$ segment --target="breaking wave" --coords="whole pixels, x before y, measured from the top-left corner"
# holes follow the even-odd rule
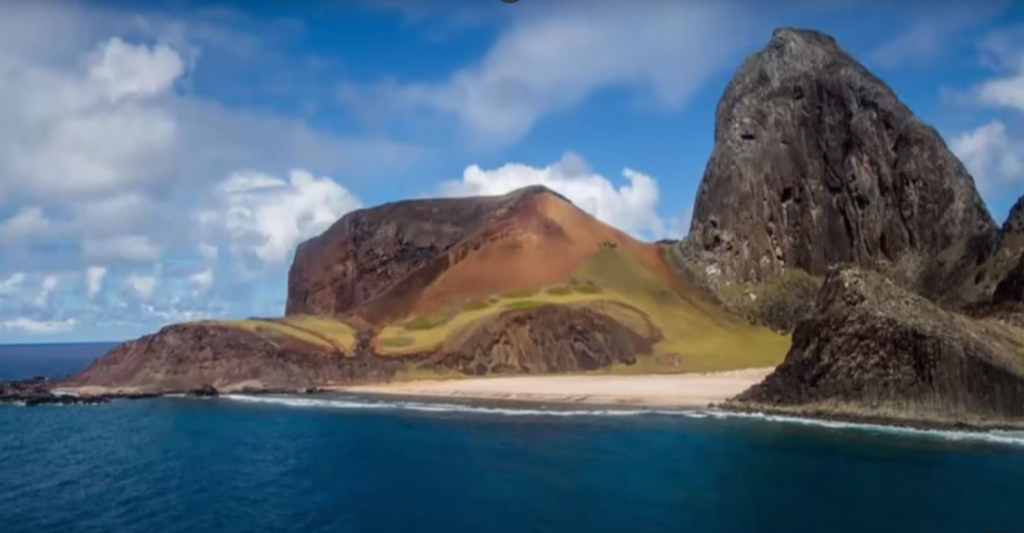
[[[233,394],[220,397],[226,400],[257,404],[269,404],[300,408],[313,408],[351,410],[407,411],[430,413],[451,413],[519,417],[619,417],[642,416],[674,416],[694,419],[745,420],[768,423],[779,423],[806,426],[842,431],[858,431],[899,436],[906,436],[962,442],[977,442],[1019,446],[1024,446],[1024,431],[962,431],[930,429],[817,419],[772,414],[723,411],[714,409],[682,410],[612,408],[582,408],[507,406],[400,400],[384,400],[357,398],[309,398],[282,396],[260,396]]]

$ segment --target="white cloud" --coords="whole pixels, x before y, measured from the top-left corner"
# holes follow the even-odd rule
[[[46,217],[42,209],[36,206],[24,208],[12,217],[0,224],[0,244],[20,243],[35,238],[45,236],[53,230],[52,224]]]
[[[206,269],[191,275],[188,279],[190,284],[199,292],[206,292],[213,286],[215,278],[212,268],[207,267]]]
[[[183,73],[179,56],[167,47],[128,44],[115,37],[102,44],[82,69],[64,69],[11,56],[0,57],[0,65],[6,65],[19,75],[5,77],[0,86],[0,96],[6,104],[0,112],[5,128],[0,137],[0,173],[22,178],[10,184],[37,196],[97,194],[124,189],[152,179],[167,177],[177,139],[174,118],[153,99],[170,90],[172,81]],[[176,68],[168,68],[167,63],[176,61]]]
[[[138,262],[150,262],[158,260],[162,253],[161,247],[151,241],[150,237],[143,235],[127,235],[105,238],[85,237],[82,243],[82,254],[84,259],[92,261],[103,261],[108,260]]]
[[[88,70],[88,79],[102,89],[109,100],[116,101],[131,97],[145,97],[159,94],[169,89],[177,78],[184,73],[184,62],[177,52],[165,45],[159,45],[149,48],[132,45],[114,36],[94,56]]]
[[[95,298],[101,291],[103,286],[103,282],[108,272],[107,268],[98,266],[91,266],[86,269],[85,275],[87,288],[87,295],[89,299]]]
[[[991,192],[1008,183],[1024,178],[1024,146],[1020,140],[1010,138],[1005,126],[1001,121],[992,121],[977,128],[963,133],[954,138],[951,144],[952,150],[964,163],[983,192]]]
[[[0,282],[0,296],[9,296],[19,292],[26,279],[25,273],[20,272],[16,272]]]
[[[33,302],[36,307],[44,308],[48,305],[50,296],[57,287],[59,283],[59,279],[53,275],[49,275],[43,278],[40,284],[40,288]]]
[[[0,329],[13,330],[30,334],[50,334],[64,332],[68,331],[74,328],[77,323],[76,319],[72,318],[61,320],[37,320],[25,317],[17,317],[0,321]]]
[[[154,275],[143,275],[136,273],[132,273],[126,281],[127,285],[134,293],[139,300],[146,301],[150,300],[153,296],[159,282],[158,278]]]
[[[384,99],[399,107],[420,106],[454,115],[475,135],[502,142],[516,140],[527,132],[544,115],[573,106],[599,90],[614,87],[634,88],[651,103],[671,109],[679,107],[706,79],[724,65],[745,41],[745,14],[729,5],[713,2],[566,2],[533,7],[522,6],[529,15],[519,16],[477,65],[457,71],[444,83],[386,84],[369,90],[351,85],[343,86],[340,97],[357,110],[368,107],[367,99]]]
[[[209,232],[223,232],[229,236],[234,250],[253,254],[265,263],[278,264],[285,261],[300,241],[320,233],[344,214],[361,206],[360,201],[343,187],[326,177],[317,178],[305,170],[292,170],[288,181],[255,172],[240,172],[233,174],[220,184],[218,204],[214,209],[205,211],[199,215],[199,223]]]
[[[601,220],[626,232],[645,238],[662,238],[665,233],[665,225],[657,213],[659,194],[657,182],[651,177],[628,168],[623,170],[623,176],[628,183],[617,187],[604,177],[591,172],[582,158],[570,151],[557,163],[541,168],[520,164],[510,163],[493,170],[485,170],[474,164],[466,169],[461,180],[442,183],[440,194],[449,196],[494,195],[503,194],[530,185],[543,185],[565,196],[576,205]]]

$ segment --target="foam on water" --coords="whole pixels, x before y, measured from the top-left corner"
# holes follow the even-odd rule
[[[496,406],[398,400],[393,401],[356,398],[306,398],[282,396],[258,396],[233,394],[220,397],[224,399],[241,402],[278,405],[303,408],[322,408],[352,410],[395,410],[434,413],[456,413],[500,416],[585,417],[676,416],[697,419],[740,419],[771,423],[791,424],[843,431],[860,431],[901,436],[907,436],[965,442],[983,442],[1019,446],[1024,446],[1024,431],[961,431],[930,429],[806,418],[793,416],[757,413],[747,413],[707,409],[674,410],[656,409],[601,408],[567,408]]]

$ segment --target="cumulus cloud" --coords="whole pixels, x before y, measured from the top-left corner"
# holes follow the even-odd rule
[[[89,299],[93,299],[99,294],[103,287],[103,283],[108,271],[107,268],[98,266],[90,266],[85,270],[85,275],[87,290],[87,295]]]
[[[40,320],[24,317],[17,317],[0,321],[0,329],[9,330],[35,335],[40,335],[58,333],[68,331],[74,328],[77,323],[76,319],[72,318],[60,320]]]
[[[154,275],[144,275],[136,273],[132,273],[127,279],[126,283],[129,288],[139,300],[147,301],[152,298],[159,283],[158,277]]]
[[[20,291],[26,279],[25,273],[17,272],[0,281],[0,297],[4,297],[12,295]]]
[[[546,167],[540,168],[522,164],[511,163],[492,170],[485,170],[475,164],[465,169],[462,179],[442,183],[440,193],[449,196],[492,195],[502,194],[530,185],[543,185],[570,199],[574,204],[603,221],[622,230],[643,238],[662,238],[665,234],[665,224],[657,213],[659,191],[656,179],[626,167],[622,174],[627,183],[617,187],[606,178],[589,170],[585,161],[579,156],[571,152],[564,155],[560,161]]]
[[[189,282],[197,291],[202,292],[208,291],[213,285],[214,281],[214,273],[212,268],[207,267],[206,269],[191,275],[188,278]]]
[[[428,151],[381,137],[343,137],[311,126],[302,119],[223,103],[191,91],[196,72],[228,66],[247,76],[218,75],[205,78],[215,94],[239,78],[263,92],[267,76],[286,71],[298,81],[301,68],[287,68],[298,58],[267,49],[275,31],[255,19],[242,23],[230,18],[205,23],[199,10],[147,11],[146,6],[99,8],[87,3],[60,3],[11,0],[0,4],[0,213],[0,280],[11,280],[0,308],[0,320],[24,317],[41,322],[75,316],[84,329],[99,323],[150,323],[141,332],[170,317],[200,314],[251,314],[265,300],[274,304],[280,296],[284,271],[277,262],[273,276],[252,280],[211,275],[238,260],[230,250],[258,248],[264,257],[278,257],[296,232],[304,238],[324,215],[308,197],[306,207],[289,204],[299,214],[270,212],[270,216],[290,216],[293,230],[270,223],[234,219],[232,227],[207,235],[194,223],[199,212],[211,206],[228,207],[227,198],[257,198],[272,191],[221,191],[219,181],[239,168],[251,168],[267,175],[281,175],[297,165],[330,175],[350,175],[370,179],[396,174],[422,162]],[[45,275],[56,275],[60,283],[51,293],[46,312],[33,306]],[[139,274],[146,265],[173,260],[173,266],[155,275]],[[229,285],[229,291],[198,290],[208,283]],[[325,204],[334,210],[336,197],[326,193]],[[319,195],[319,190],[300,185],[305,195]],[[210,267],[211,276],[192,277]],[[230,294],[232,301],[217,300],[219,294]],[[237,37],[260,35],[243,43]],[[257,205],[238,200],[243,208]],[[289,180],[285,189],[297,190]]]
[[[49,303],[50,296],[57,287],[59,283],[59,279],[53,275],[46,275],[40,284],[39,290],[33,302],[36,307],[45,308]]]
[[[51,221],[47,219],[41,207],[36,206],[24,208],[12,217],[0,223],[0,244],[20,243],[35,238],[47,236],[54,229]]]
[[[82,243],[82,255],[84,259],[91,261],[99,261],[108,260],[138,262],[151,262],[160,259],[162,248],[156,244],[147,235],[125,235],[103,238],[85,237]]]
[[[198,221],[210,233],[223,233],[229,236],[232,248],[238,253],[254,255],[265,263],[278,264],[285,262],[299,242],[320,233],[344,214],[361,206],[361,202],[346,189],[327,177],[318,178],[304,170],[292,170],[287,180],[254,172],[236,172],[220,183],[217,207],[200,213]]]
[[[610,87],[635,88],[647,103],[671,109],[678,108],[705,80],[723,66],[743,42],[744,14],[721,2],[654,2],[571,2],[523,7],[523,14],[502,34],[479,64],[455,72],[443,83],[384,84],[376,87],[342,86],[340,99],[358,109],[366,108],[369,100],[385,100],[398,107],[424,107],[454,116],[475,135],[501,142],[514,141],[526,133],[544,115],[571,107],[595,92]]]
[[[1011,138],[1004,124],[1000,121],[993,121],[963,133],[954,138],[951,144],[952,150],[964,163],[983,192],[991,192],[1008,183],[1024,179],[1024,151],[1021,140]]]

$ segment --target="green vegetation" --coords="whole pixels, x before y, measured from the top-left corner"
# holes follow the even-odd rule
[[[382,346],[394,348],[401,348],[410,346],[415,343],[415,339],[410,337],[402,336],[397,337],[389,337],[381,338],[380,342]]]
[[[782,332],[792,331],[798,323],[809,315],[822,280],[800,269],[789,269],[765,283],[744,286],[738,285],[729,286],[718,291],[718,296],[729,310],[757,324],[762,324]]]
[[[299,341],[329,351],[341,351],[345,353],[351,353],[356,343],[355,330],[343,322],[330,318],[305,315],[298,315],[277,319],[259,319],[255,318],[229,321],[209,321],[215,324],[242,329],[258,335],[277,346],[286,341]]]
[[[789,338],[762,327],[753,326],[728,314],[712,304],[678,293],[648,269],[613,249],[603,249],[579,268],[573,276],[603,289],[605,298],[621,302],[644,313],[655,327],[662,332],[663,339],[655,345],[653,359],[642,357],[637,366],[648,365],[647,371],[656,371],[649,366],[656,365],[662,371],[695,372],[718,371],[753,367],[774,366],[780,363],[789,347]]]
[[[593,285],[576,285],[572,289],[581,294],[598,294],[602,292],[602,290],[600,287]]]
[[[619,373],[660,372],[703,372],[778,365],[789,348],[789,338],[762,327],[754,326],[727,313],[718,306],[691,294],[681,294],[650,270],[613,247],[604,247],[576,270],[571,284],[540,290],[510,292],[499,298],[489,297],[490,305],[463,305],[458,312],[450,313],[443,322],[429,321],[432,327],[420,329],[399,325],[386,326],[380,333],[378,345],[380,354],[398,357],[420,353],[436,348],[454,335],[462,335],[488,318],[507,310],[532,308],[544,305],[582,305],[611,317],[643,336],[660,339],[651,354],[641,355],[635,365],[620,365],[606,371]]]
[[[550,302],[546,302],[538,300],[516,300],[511,302],[504,304],[504,309],[511,310],[533,308],[538,307]]]
[[[538,291],[535,289],[519,289],[521,290],[511,291],[503,294],[502,297],[509,299],[528,298],[536,295]]]
[[[490,302],[481,300],[472,300],[474,301],[467,302],[462,305],[462,311],[476,311],[481,310],[487,308],[490,304]]]
[[[404,325],[405,329],[414,331],[419,330],[427,330],[432,329],[449,321],[455,314],[449,311],[439,311],[428,315],[416,317],[411,320]]]

